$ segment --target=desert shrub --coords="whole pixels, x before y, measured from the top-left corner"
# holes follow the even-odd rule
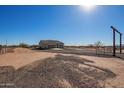
[[[2,49],[2,45],[0,45],[0,51]]]
[[[104,46],[102,45],[104,44],[100,41],[97,41],[97,43],[96,41],[94,45],[99,48],[100,47]]]
[[[31,45],[30,48],[39,48],[39,45]]]
[[[93,44],[90,44],[86,47],[91,48],[95,47],[94,46]]]
[[[29,45],[25,43],[21,43],[20,42],[19,47],[28,48],[29,46]]]

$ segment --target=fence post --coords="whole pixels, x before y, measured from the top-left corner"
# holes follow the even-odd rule
[[[115,30],[113,28],[113,56],[115,56],[115,51],[116,53],[115,49],[116,51],[115,40]]]
[[[120,34],[120,55],[122,52],[122,34]]]

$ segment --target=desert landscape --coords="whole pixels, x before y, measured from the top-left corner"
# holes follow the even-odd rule
[[[124,13],[124,6],[118,5],[119,6],[111,5],[92,5],[91,6],[89,2],[88,5],[41,5],[17,5],[8,6],[10,5],[0,6],[0,40],[0,88],[124,88],[124,41],[123,35],[124,33],[123,19]]]
[[[57,48],[50,50],[33,50],[26,48],[14,48],[12,53],[1,54],[0,57],[0,87],[32,87],[57,88],[57,87],[64,88],[73,88],[71,87],[78,88],[85,88],[110,87],[115,87],[113,88],[120,87],[124,87],[124,72],[123,74],[124,66],[124,60],[122,59],[110,56],[99,56],[83,55],[69,52],[67,53],[66,54],[64,49],[55,49]]]

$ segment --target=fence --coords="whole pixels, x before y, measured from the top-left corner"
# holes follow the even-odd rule
[[[0,44],[0,54],[4,54],[7,53],[7,48],[6,47],[2,47]]]
[[[107,54],[112,55],[113,51],[113,48],[111,47],[107,47],[103,46],[105,47],[97,47],[96,49],[96,53],[97,55],[102,54]]]

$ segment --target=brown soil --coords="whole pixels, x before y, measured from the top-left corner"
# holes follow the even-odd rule
[[[33,53],[33,51],[29,49],[25,48],[15,48],[14,51],[14,53]]]
[[[16,71],[16,77],[14,81],[17,87],[47,87],[52,88],[61,87],[78,87],[82,88],[97,87],[103,87],[103,85],[100,85],[100,80],[101,82],[107,79],[116,77],[116,74],[115,74],[111,71],[108,69],[106,69],[99,67],[91,65],[89,65],[90,61],[92,64],[92,61],[82,58],[82,59],[78,57],[72,56],[55,55],[57,56],[53,58],[49,58],[42,60],[40,60],[31,64],[21,68]]]
[[[40,52],[35,52],[31,50],[24,48],[15,48],[13,53],[9,53],[0,55],[0,66],[12,66],[16,69],[20,68],[21,67],[31,63],[38,60],[50,57],[54,57],[56,53],[47,53],[43,52],[39,53]]]
[[[67,54],[54,53],[42,52],[35,52],[31,50],[24,48],[16,48],[18,49],[14,49],[14,53],[9,53],[1,55],[0,56],[0,87],[53,87],[79,87],[83,88],[94,87],[124,87],[124,73],[123,75],[124,67],[124,62],[122,59],[116,58],[110,58],[90,56],[83,55]]]

